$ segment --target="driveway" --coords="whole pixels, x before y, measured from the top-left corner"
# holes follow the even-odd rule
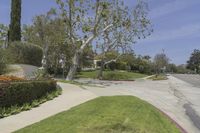
[[[29,78],[34,77],[34,73],[38,70],[38,67],[30,65],[22,64],[12,64],[14,65],[9,65],[9,69],[13,70],[12,71],[6,74],[9,75],[13,75],[19,77],[24,77]]]
[[[164,81],[154,81],[141,79],[133,82],[128,81],[116,82],[101,81],[93,80],[81,80],[81,82],[92,84],[98,86],[102,86],[100,87],[94,87],[86,86],[85,85],[86,89],[99,96],[125,95],[132,95],[140,98],[150,103],[164,112],[168,115],[180,125],[189,133],[200,133],[200,118],[199,120],[200,112],[200,88],[194,86],[172,76],[168,76],[169,79]]]

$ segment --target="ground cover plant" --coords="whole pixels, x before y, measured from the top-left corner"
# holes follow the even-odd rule
[[[156,81],[157,80],[167,80],[168,79],[166,75],[162,74],[158,74],[160,75],[154,75],[148,78],[148,79]]]
[[[27,133],[25,132],[33,133],[37,132],[38,133],[53,133],[57,132],[62,133],[170,133],[180,133],[180,131],[172,121],[161,113],[161,112],[151,105],[144,101],[132,96],[115,96],[111,97],[101,97],[82,104],[73,108],[68,111],[63,112],[34,124],[15,132],[18,133]]]

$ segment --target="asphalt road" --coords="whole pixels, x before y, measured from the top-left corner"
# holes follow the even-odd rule
[[[189,98],[191,99],[194,98],[192,99],[194,100],[189,100],[187,104],[186,102],[183,106],[185,109],[186,114],[191,120],[195,126],[196,127],[200,130],[200,125],[199,104],[197,104],[199,98],[196,97],[199,97],[199,91],[197,89],[199,89],[200,87],[200,75],[188,74],[174,74],[171,76],[173,76],[185,82],[190,84],[192,86],[196,88],[198,88],[195,90],[193,90],[192,87],[188,88],[188,89],[187,93],[184,93],[184,96],[189,95],[187,94],[191,93],[188,97],[187,101]]]
[[[192,85],[196,87],[199,87],[200,89],[200,75],[188,74],[173,74],[173,76],[179,79],[191,84]]]

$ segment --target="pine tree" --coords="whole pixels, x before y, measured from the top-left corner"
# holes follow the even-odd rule
[[[21,39],[21,0],[12,0],[11,7],[11,17],[9,29],[9,42],[18,41],[22,40]]]

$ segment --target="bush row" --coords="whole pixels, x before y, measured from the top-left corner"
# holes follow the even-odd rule
[[[19,113],[23,111],[30,110],[32,108],[37,107],[41,104],[49,100],[53,100],[54,98],[58,96],[62,93],[62,89],[58,86],[56,90],[51,92],[52,93],[48,93],[44,96],[36,100],[34,100],[30,103],[23,103],[25,104],[18,106],[20,105],[16,105],[9,107],[0,107],[0,119],[4,117],[5,117],[15,114]]]
[[[52,80],[47,80],[49,81],[28,81],[16,82],[0,83],[0,107],[9,107],[15,105],[21,105],[25,103],[29,103],[36,99],[38,99],[47,94],[55,90],[56,90],[56,81]]]
[[[41,62],[43,54],[42,48],[36,45],[30,44],[31,43],[19,42],[13,42],[13,44],[12,42],[8,48],[8,52],[9,52],[11,57],[10,57],[13,62],[16,63],[24,64],[28,64],[36,66],[40,66],[41,64]]]

